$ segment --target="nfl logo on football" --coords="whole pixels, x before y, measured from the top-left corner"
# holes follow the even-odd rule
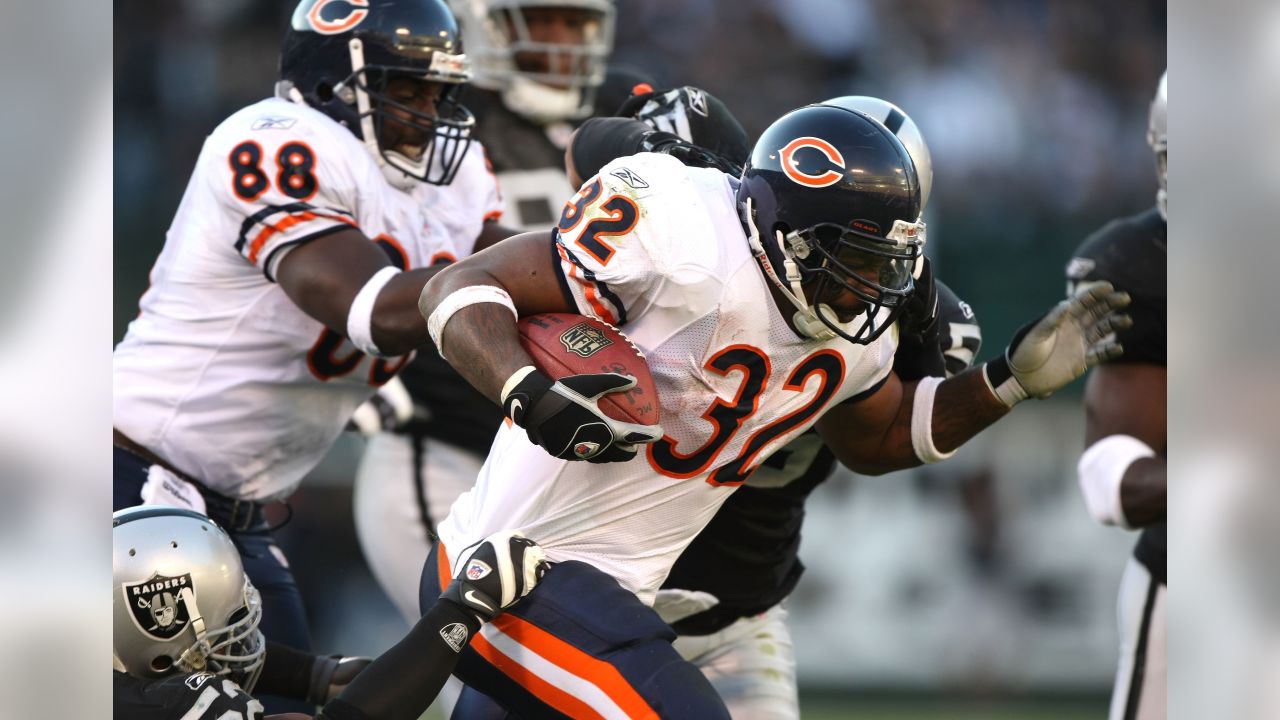
[[[478,580],[486,576],[491,572],[491,568],[483,562],[478,560],[472,560],[468,565],[466,572],[466,576],[470,581]]]
[[[583,358],[587,358],[602,349],[612,344],[612,340],[599,330],[586,323],[581,323],[564,332],[560,337],[561,342],[569,352],[573,352]]]

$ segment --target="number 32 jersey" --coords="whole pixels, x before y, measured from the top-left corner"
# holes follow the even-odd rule
[[[658,389],[664,437],[629,462],[608,464],[561,461],[529,442],[524,429],[506,424],[499,432],[474,489],[460,498],[438,532],[447,547],[461,549],[500,529],[512,526],[537,539],[553,561],[582,560],[608,573],[648,604],[677,557],[727,498],[773,452],[806,431],[830,407],[879,388],[891,370],[897,335],[891,331],[866,347],[838,339],[820,341],[798,337],[776,305],[737,216],[733,179],[714,170],[687,168],[667,155],[641,154],[611,162],[567,204],[554,238],[564,285],[581,313],[620,326],[644,353]]]
[[[479,144],[474,142],[454,183],[444,188],[423,184],[406,192],[390,184],[369,151],[349,130],[310,107],[275,98],[254,104],[229,117],[207,138],[151,276],[151,285],[140,301],[141,310],[113,355],[114,427],[214,490],[233,498],[259,500],[283,497],[318,463],[356,408],[397,371],[407,358],[370,358],[299,309],[274,280],[282,258],[302,244],[347,228],[357,228],[387,253],[393,265],[409,270],[469,255],[485,215],[501,202]]]

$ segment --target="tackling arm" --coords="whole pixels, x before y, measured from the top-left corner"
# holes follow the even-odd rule
[[[385,253],[358,230],[346,229],[308,242],[293,250],[281,260],[276,272],[276,280],[292,301],[307,314],[335,332],[352,337],[349,325],[353,303],[375,275],[392,266]],[[389,356],[403,354],[429,342],[427,325],[417,311],[417,301],[423,286],[440,268],[430,267],[393,274],[375,293],[367,313],[370,334],[381,355]]]
[[[1081,285],[1072,297],[1059,303],[1042,318],[1018,333],[1002,357],[944,381],[929,377],[907,385],[892,374],[875,393],[858,403],[834,408],[816,423],[821,436],[840,461],[857,472],[876,475],[941,459],[1007,413],[1016,404],[1030,397],[1044,398],[1084,374],[1091,365],[1120,356],[1122,349],[1114,339],[1113,330],[1131,326],[1130,318],[1117,312],[1129,304],[1129,296],[1104,282]]]

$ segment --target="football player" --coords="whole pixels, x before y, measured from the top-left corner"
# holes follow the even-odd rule
[[[711,521],[678,558],[655,600],[654,608],[680,635],[674,645],[684,658],[700,666],[736,719],[799,717],[794,657],[783,601],[797,584],[804,570],[798,554],[806,498],[831,472],[836,459],[812,429],[765,459],[749,480],[722,505]],[[898,341],[893,372],[904,381],[953,376],[972,365],[982,339],[973,311],[940,281],[933,281],[926,265],[917,281],[910,308],[897,320]],[[636,116],[655,129],[666,128],[731,164],[745,163],[746,150],[736,153],[731,132],[727,143],[716,129],[737,124],[711,96],[705,116],[689,104],[691,88],[638,99]],[[932,184],[932,158],[917,124],[896,105],[875,97],[845,96],[824,103],[863,112],[880,122],[903,142],[920,179],[922,211],[927,204]],[[574,149],[584,156],[599,155],[577,140]],[[612,120],[613,132],[626,132],[627,123]]]
[[[400,642],[374,661],[361,658],[317,658],[265,641],[258,627],[263,614],[258,591],[242,569],[239,554],[230,537],[215,523],[195,511],[166,506],[138,506],[113,513],[113,716],[135,720],[253,720],[262,717],[263,705],[249,694],[258,688],[324,706],[318,717],[333,720],[379,720],[420,716],[448,677],[461,652],[480,627],[527,594],[545,571],[545,557],[537,544],[515,532],[503,531],[468,549],[464,567],[432,608]]]
[[[391,0],[374,4],[305,0],[297,6],[283,44],[276,95],[234,113],[208,136],[140,303],[141,311],[114,352],[114,508],[154,502],[192,508],[217,520],[237,540],[248,575],[262,592],[263,630],[267,638],[304,651],[311,648],[301,597],[264,516],[263,505],[287,497],[335,441],[355,409],[396,373],[413,349],[429,342],[426,325],[415,306],[421,289],[438,264],[470,253],[499,198],[479,145],[470,141],[473,118],[456,96],[470,74],[455,21],[442,0]]]
[[[626,96],[623,73],[605,71],[612,45],[615,12],[611,0],[456,0],[452,3],[474,73],[466,100],[476,119],[472,135],[483,144],[502,191],[501,223],[527,230],[552,227],[565,200],[577,190],[565,179],[564,149],[574,127],[590,113],[611,114]],[[374,575],[409,624],[418,617],[418,581],[437,526],[458,496],[472,486],[502,418],[501,410],[472,388],[430,348],[420,352],[401,374],[403,389],[390,382],[359,413],[375,420],[362,430],[370,436],[357,472],[354,497],[355,522],[363,553]]]
[[[1167,331],[1167,72],[1162,77],[1149,113],[1148,141],[1155,154],[1159,185],[1156,206],[1136,215],[1115,220],[1085,240],[1066,266],[1069,293],[1082,284],[1104,279],[1131,295],[1132,327],[1117,329],[1118,340],[1125,347],[1125,355],[1092,370],[1085,386],[1086,448],[1078,463],[1078,479],[1089,513],[1100,523],[1141,531],[1123,577],[1117,606],[1121,635],[1120,658],[1110,708],[1111,720],[1166,717],[1167,476],[1166,371]]]
[[[429,607],[457,563],[452,548],[467,547],[501,518],[537,536],[555,564],[522,605],[482,631],[458,664],[457,676],[522,717],[638,714],[705,718],[729,716],[704,675],[671,647],[674,634],[649,607],[673,563],[734,489],[747,481],[762,459],[814,426],[838,460],[857,471],[875,474],[940,460],[1026,398],[1047,396],[1121,348],[1106,335],[1128,320],[1118,312],[1129,300],[1105,283],[1088,284],[1019,333],[1001,358],[950,379],[928,378],[906,384],[890,372],[898,340],[893,325],[914,288],[913,270],[920,256],[920,180],[903,144],[877,120],[842,107],[810,106],[787,113],[762,133],[740,180],[716,169],[690,168],[667,154],[643,153],[610,162],[573,197],[555,230],[522,234],[445,269],[428,284],[419,305],[443,356],[482,393],[501,404],[509,422],[500,429],[476,485],[453,506],[423,577],[423,607]],[[663,405],[661,427],[618,422],[597,409],[600,396],[632,387],[634,379],[613,372],[552,379],[537,370],[517,339],[516,318],[543,312],[583,313],[620,326],[645,354]]]

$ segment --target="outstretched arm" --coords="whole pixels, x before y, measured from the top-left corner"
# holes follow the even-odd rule
[[[840,461],[857,472],[879,474],[947,458],[962,444],[1009,412],[1014,405],[1029,397],[1044,398],[1085,373],[1090,366],[1119,356],[1123,349],[1115,342],[1112,330],[1129,326],[1130,318],[1116,313],[1130,302],[1127,294],[1115,291],[1109,283],[1093,283],[1084,286],[1014,338],[1003,357],[944,381],[929,377],[906,385],[892,375],[879,390],[859,403],[835,407],[817,422],[817,430]]]

